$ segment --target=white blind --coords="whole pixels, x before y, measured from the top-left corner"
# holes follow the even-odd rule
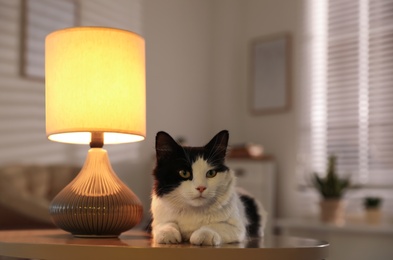
[[[369,22],[370,26],[369,49],[369,128],[369,172],[373,173],[371,180],[380,183],[388,182],[393,184],[393,1],[374,1],[369,2]]]
[[[36,81],[27,81],[19,76],[20,59],[19,55],[20,37],[20,25],[21,1],[16,1],[0,0],[0,106],[0,165],[16,163],[52,163],[66,161],[64,153],[64,146],[48,141],[45,135],[45,108],[44,104],[45,96],[43,83]]]
[[[75,26],[77,21],[76,12],[76,2],[71,0],[56,1],[46,0],[29,0],[24,2],[23,19],[24,20],[21,28],[23,35],[22,62],[23,60],[22,71],[23,75],[43,80],[45,76],[45,36],[54,31],[69,27]]]
[[[326,158],[331,154],[338,156],[338,172],[344,174],[350,174],[354,182],[362,184],[393,184],[393,0],[323,0],[320,19],[325,19],[319,22],[318,34],[316,38],[317,43],[313,58],[312,70],[314,75],[311,84],[311,144],[313,169],[324,173],[326,166]]]

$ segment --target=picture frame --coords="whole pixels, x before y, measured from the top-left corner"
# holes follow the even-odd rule
[[[290,69],[291,61],[291,37],[289,33],[278,34],[260,37],[251,40],[250,45],[250,69],[249,78],[250,90],[249,101],[251,113],[256,115],[280,113],[288,111],[290,107],[290,99],[291,73]]]
[[[44,81],[45,75],[45,37],[52,32],[61,29],[76,26],[79,22],[79,8],[76,0],[59,0],[55,1],[39,0],[21,0],[21,30],[20,59],[20,75],[25,78],[41,81]]]

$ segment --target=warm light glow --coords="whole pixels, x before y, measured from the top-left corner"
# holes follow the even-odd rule
[[[89,132],[70,132],[72,133],[67,133],[53,134],[47,137],[51,140],[59,142],[67,143],[82,144],[86,144],[87,140],[91,140],[91,133]],[[115,144],[135,142],[139,141],[144,140],[144,137],[140,135],[125,134],[119,133],[111,133],[107,132],[105,133],[104,134],[104,139],[106,144]]]
[[[145,93],[145,53],[144,38],[132,32],[110,28],[94,27],[77,27],[54,32],[46,37],[46,132],[49,139],[55,141],[71,143],[90,143],[91,132],[104,132],[104,144],[132,142],[143,140],[146,132]]]

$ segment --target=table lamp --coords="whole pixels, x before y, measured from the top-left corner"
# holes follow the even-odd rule
[[[140,222],[143,210],[140,200],[117,176],[112,169],[106,150],[102,148],[104,144],[113,144],[133,142],[143,140],[146,132],[145,91],[145,53],[144,38],[132,32],[112,28],[96,27],[74,27],[53,32],[46,37],[45,51],[46,99],[46,132],[48,139],[59,142],[91,145],[85,162],[79,174],[52,201],[49,209],[52,220],[60,228],[78,237],[117,237],[123,232],[130,229]]]

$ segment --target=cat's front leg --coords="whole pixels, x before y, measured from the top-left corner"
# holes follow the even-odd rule
[[[154,227],[152,231],[153,237],[155,242],[161,244],[172,244],[181,243],[182,239],[179,229],[178,225],[174,223],[164,223],[158,225]]]
[[[209,225],[200,228],[193,232],[190,238],[190,243],[197,245],[212,245],[214,246],[226,243],[232,243],[239,242],[245,239],[245,229],[240,226],[235,226],[231,224],[227,223],[218,223]]]
[[[200,245],[220,245],[222,242],[221,236],[215,231],[212,229],[208,227],[202,227],[197,230],[193,232],[190,238],[190,242],[191,244]]]

